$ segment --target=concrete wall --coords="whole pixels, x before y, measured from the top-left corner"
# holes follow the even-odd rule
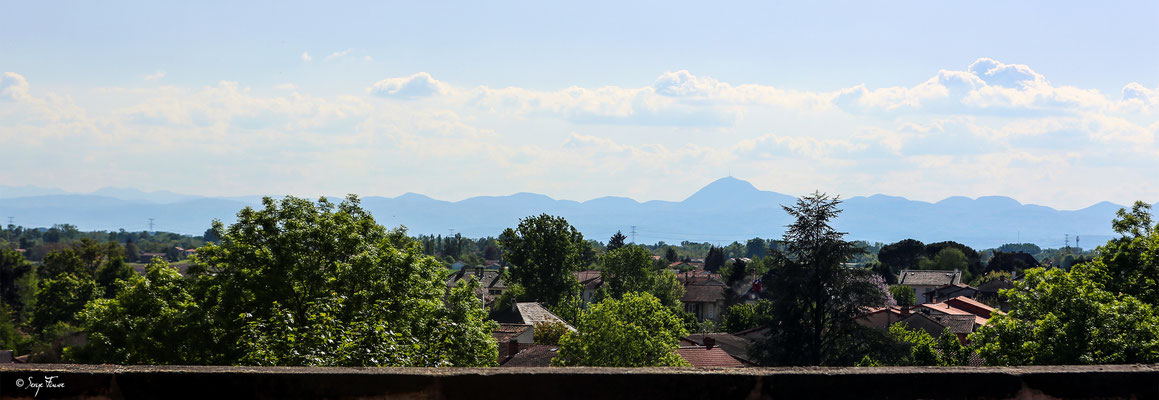
[[[1023,399],[1084,398],[1159,399],[1159,365],[1036,367],[1012,368],[914,368],[892,367],[870,368],[759,368],[724,370],[670,369],[561,368],[503,369],[327,368],[281,367],[274,368],[220,367],[105,366],[45,364],[12,364],[0,366],[0,398],[34,398],[34,385],[42,385],[36,398],[149,399],[218,398],[320,398],[343,399],[389,398],[422,399],[548,399],[567,398],[590,399],[810,399],[814,398],[857,399],[875,398],[984,399],[1018,398]],[[56,387],[44,386],[47,376],[51,378]]]

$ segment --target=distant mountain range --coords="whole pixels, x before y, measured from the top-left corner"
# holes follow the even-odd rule
[[[363,205],[384,226],[405,225],[411,234],[462,234],[469,237],[497,236],[504,228],[516,226],[520,218],[542,213],[563,216],[588,238],[605,241],[618,230],[630,236],[634,226],[638,243],[695,241],[725,244],[757,237],[779,238],[790,220],[780,206],[794,204],[796,197],[758,189],[748,182],[730,177],[716,180],[680,202],[658,201],[639,202],[625,197],[604,197],[582,202],[554,199],[540,194],[520,193],[507,196],[479,196],[456,202],[442,201],[411,192],[394,198],[363,197]],[[853,239],[888,243],[908,238],[929,242],[953,240],[981,249],[1022,241],[1050,248],[1063,246],[1065,234],[1085,248],[1093,248],[1115,236],[1110,226],[1116,211],[1125,206],[1104,202],[1080,210],[1062,211],[1043,206],[1024,204],[1008,197],[990,196],[977,198],[953,197],[934,203],[883,195],[844,199],[842,215],[833,224]],[[22,226],[49,226],[60,223],[74,224],[83,230],[146,230],[149,218],[155,219],[155,230],[194,234],[202,234],[215,218],[231,224],[240,208],[261,205],[259,196],[220,198],[186,195],[166,191],[145,192],[134,189],[108,188],[87,194],[75,194],[56,189],[0,186],[0,218],[11,217]]]

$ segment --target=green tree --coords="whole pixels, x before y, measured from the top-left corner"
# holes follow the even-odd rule
[[[82,362],[125,364],[205,364],[212,360],[212,343],[207,341],[214,329],[190,288],[191,282],[180,275],[175,268],[162,261],[155,261],[147,267],[145,276],[134,274],[124,279],[125,285],[111,298],[98,299],[88,303],[78,317],[78,324],[88,332],[88,344],[83,348],[69,350],[68,358]]]
[[[754,303],[736,304],[726,309],[722,319],[720,329],[724,332],[736,332],[756,327],[760,324],[760,315],[767,314],[770,303],[766,300],[761,299]]]
[[[894,285],[889,287],[890,294],[899,306],[912,306],[917,304],[916,294],[914,289],[906,285]]]
[[[845,234],[830,227],[830,221],[838,216],[840,200],[820,193],[815,193],[799,199],[793,207],[782,207],[795,219],[784,234],[785,251],[773,251],[767,261],[772,267],[762,279],[766,287],[765,296],[771,303],[769,314],[762,316],[762,325],[769,329],[768,334],[753,346],[752,353],[763,365],[851,365],[863,357],[862,336],[872,334],[871,330],[854,323],[854,318],[863,313],[865,308],[884,305],[888,297],[879,280],[872,280],[873,272],[863,268],[846,268],[843,264],[861,252],[861,248],[843,239]]]
[[[919,241],[912,239],[906,239],[901,241],[887,245],[881,248],[878,253],[878,261],[890,267],[894,274],[903,269],[914,269],[918,268],[918,264],[925,253],[925,244]]]
[[[603,256],[603,263],[602,276],[607,288],[606,297],[620,299],[627,293],[637,292],[642,293],[650,293],[665,305],[674,308],[680,305],[679,300],[684,292],[683,287],[676,278],[675,274],[663,269],[655,268],[649,251],[639,245],[629,245],[610,251]]]
[[[608,287],[609,295],[619,298],[629,292],[649,292],[654,286],[657,273],[653,268],[651,253],[642,247],[634,245],[628,245],[609,250],[603,257],[603,266],[601,276]]]
[[[265,197],[262,210],[245,209],[238,213],[238,221],[227,229],[216,221],[213,228],[220,233],[221,243],[200,247],[196,267],[192,269],[205,299],[204,306],[222,334],[215,341],[223,362],[268,365],[342,365],[455,366],[490,365],[498,357],[490,326],[475,291],[477,281],[460,282],[446,298],[445,269],[433,258],[423,255],[420,243],[406,236],[404,229],[389,231],[377,224],[355,196],[336,205],[323,198],[316,203],[290,196],[278,201]]]
[[[43,280],[40,284],[40,290],[36,294],[36,308],[32,317],[31,325],[35,331],[39,332],[51,325],[60,322],[71,324],[74,320],[76,313],[83,309],[87,303],[98,295],[96,282],[90,277],[72,273],[61,273],[52,278]]]
[[[1011,304],[1011,311],[1007,314],[995,314],[985,326],[969,336],[989,365],[1028,365],[1151,363],[1159,361],[1159,317],[1152,306],[1130,296],[1109,292],[1098,283],[1085,277],[1107,273],[1098,262],[1075,266],[1076,271],[1036,268],[1027,270],[1023,280],[1014,282],[1015,288],[1003,292]]]
[[[1100,264],[1099,274],[1087,274],[1086,278],[1095,280],[1110,292],[1127,294],[1153,306],[1159,306],[1159,225],[1151,225],[1153,220],[1150,211],[1150,206],[1142,202],[1136,202],[1130,211],[1123,209],[1119,210],[1116,217],[1112,222],[1112,228],[1123,236],[1109,241],[1098,249],[1098,255],[1092,263]]]
[[[764,239],[757,237],[748,240],[745,245],[745,257],[751,258],[758,257],[765,257],[768,253],[768,242]]]
[[[550,306],[554,306],[572,297],[577,296],[579,286],[573,273],[585,266],[582,257],[582,250],[585,245],[582,235],[563,218],[543,214],[539,216],[522,219],[516,229],[507,228],[500,236],[498,240],[509,266],[508,271],[513,282],[523,286],[529,299],[546,303]]]
[[[556,321],[543,321],[535,324],[533,328],[533,340],[535,344],[550,345],[559,345],[562,337],[570,331],[564,323]]]
[[[682,322],[671,310],[650,294],[627,293],[622,300],[609,299],[593,305],[580,316],[576,327],[578,332],[565,334],[561,339],[559,353],[552,361],[552,365],[565,366],[643,367],[648,366],[680,366],[688,364],[675,351],[679,344],[679,339],[687,334]]]
[[[948,271],[957,270],[961,272],[963,276],[963,281],[969,281],[971,274],[969,267],[969,262],[965,254],[959,249],[952,247],[945,247],[938,252],[932,259],[923,259],[919,261],[919,268],[925,270],[943,270]]]
[[[136,262],[139,260],[141,252],[139,250],[136,244],[130,239],[126,243],[124,248],[125,258],[130,262]]]
[[[114,299],[95,301],[83,314],[83,324],[97,339],[89,347],[78,349],[70,355],[93,362],[191,362],[211,364],[294,365],[492,366],[497,358],[496,344],[490,334],[493,328],[476,294],[477,280],[464,281],[448,291],[444,283],[445,271],[433,258],[423,255],[420,243],[406,236],[403,228],[388,232],[360,207],[357,197],[351,196],[338,205],[321,198],[317,203],[289,196],[277,201],[266,197],[260,210],[247,208],[238,213],[237,222],[227,228],[215,221],[214,230],[220,233],[220,242],[202,247],[187,279],[162,264],[154,265],[146,276],[131,278]],[[144,331],[170,329],[170,333],[125,334],[136,328]],[[158,354],[161,345],[174,349],[174,355]],[[146,339],[155,334],[161,344]]]
[[[668,246],[665,252],[665,259],[668,263],[672,263],[678,261],[678,255],[676,250],[674,247]]]
[[[710,247],[709,251],[705,258],[705,263],[704,268],[706,271],[717,272],[724,266],[725,261],[725,257],[722,249],[714,246],[715,247]]]
[[[945,328],[941,334],[936,339],[924,330],[918,329],[910,330],[906,324],[898,323],[890,326],[888,332],[890,338],[894,340],[897,345],[892,348],[893,354],[882,357],[883,364],[909,366],[963,366],[969,364],[969,357],[972,353],[970,348],[961,344],[957,336],[949,328]]]
[[[619,231],[609,239],[607,246],[606,247],[606,251],[610,252],[617,249],[621,248],[625,246],[625,240],[628,238]]]
[[[19,288],[16,283],[23,277],[34,269],[33,265],[25,260],[22,254],[16,251],[4,248],[0,250],[0,300],[8,304],[18,308],[22,305],[20,297]]]

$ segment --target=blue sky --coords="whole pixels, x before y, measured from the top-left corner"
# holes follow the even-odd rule
[[[1115,8],[1068,2],[906,2],[666,3],[592,2],[562,6],[540,2],[396,3],[88,3],[5,2],[0,44],[0,185],[38,185],[83,192],[112,185],[210,195],[353,193],[392,196],[412,191],[447,200],[526,191],[579,201],[609,195],[677,201],[714,179],[731,174],[764,189],[797,195],[818,190],[850,196],[884,193],[933,202],[949,196],[1007,195],[1025,202],[1070,209],[1101,202],[1159,201],[1159,23],[1159,2],[1117,2]]]

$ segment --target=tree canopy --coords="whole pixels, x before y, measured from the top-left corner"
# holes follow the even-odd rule
[[[687,364],[674,350],[679,347],[679,339],[687,334],[682,321],[671,310],[650,294],[644,293],[626,293],[622,300],[608,299],[592,305],[580,315],[575,332],[565,334],[560,341],[559,354],[551,361],[554,366],[570,366],[641,367],[648,366],[682,366]]]
[[[387,231],[359,206],[358,198],[351,196],[338,205],[323,198],[316,202],[290,197],[279,200],[264,198],[262,210],[242,209],[236,222],[227,228],[214,222],[221,241],[200,248],[190,278],[181,278],[162,265],[153,265],[147,275],[130,279],[113,299],[91,302],[82,315],[84,326],[96,340],[76,354],[94,362],[128,362],[275,365],[310,365],[477,366],[494,364],[497,347],[490,334],[492,328],[474,291],[475,281],[464,282],[447,292],[444,269],[433,258],[423,255],[419,243],[407,237],[403,229]],[[153,333],[155,340],[131,333],[134,329]],[[183,335],[160,333],[164,330],[198,333]]]
[[[543,214],[538,216],[523,218],[515,229],[507,228],[500,236],[498,241],[504,252],[512,281],[521,285],[525,290],[527,299],[546,303],[553,306],[578,293],[578,283],[573,273],[586,266],[583,260],[583,249],[587,246],[582,235],[563,218]]]
[[[800,198],[793,207],[782,207],[795,219],[784,234],[785,251],[773,251],[766,260],[772,266],[763,278],[766,298],[771,302],[770,313],[762,318],[762,325],[769,329],[768,335],[753,346],[752,353],[763,365],[850,365],[862,356],[863,336],[873,333],[853,321],[867,307],[884,305],[888,297],[880,279],[871,279],[877,275],[869,269],[846,268],[843,264],[861,252],[861,248],[843,239],[845,234],[832,228],[831,221],[839,215],[840,200],[820,193]]]

